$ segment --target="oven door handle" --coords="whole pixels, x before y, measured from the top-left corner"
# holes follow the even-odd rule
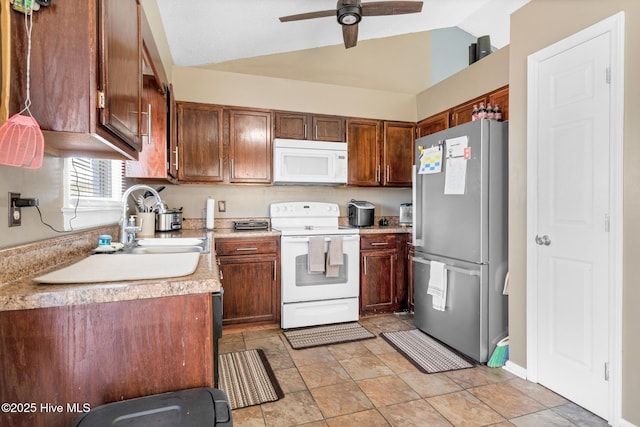
[[[283,236],[281,240],[293,243],[302,243],[309,242],[309,237],[299,236]],[[357,236],[335,236],[338,237],[342,237],[344,242],[345,241],[352,241],[357,240],[359,239],[359,235],[355,235]],[[325,237],[324,239],[326,243],[327,242],[331,240],[331,237]]]

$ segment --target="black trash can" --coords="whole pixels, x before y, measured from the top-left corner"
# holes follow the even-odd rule
[[[202,427],[229,427],[233,425],[231,410],[227,396],[223,391],[215,388],[194,388],[131,399],[102,405],[92,409],[74,422],[70,427]]]

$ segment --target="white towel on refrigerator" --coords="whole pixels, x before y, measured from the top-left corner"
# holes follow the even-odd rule
[[[428,285],[427,294],[432,295],[432,305],[435,310],[444,311],[446,306],[447,288],[447,274],[446,265],[443,263],[431,260],[430,263],[430,277]]]

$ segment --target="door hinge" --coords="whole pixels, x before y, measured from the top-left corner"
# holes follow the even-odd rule
[[[605,232],[610,232],[610,218],[609,214],[605,214],[605,225],[604,223],[605,228]]]
[[[609,84],[611,83],[611,69],[612,68],[608,67],[606,69],[606,83]]]
[[[98,91],[97,94],[98,108],[100,109],[104,109],[106,101],[105,100],[105,95],[103,91]]]
[[[605,362],[604,367],[604,380],[607,381],[609,380],[609,369],[608,362]]]

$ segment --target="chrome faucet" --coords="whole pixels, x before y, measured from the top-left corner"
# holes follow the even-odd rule
[[[120,242],[126,245],[134,242],[136,233],[141,231],[141,226],[136,226],[134,221],[127,221],[128,205],[127,201],[129,196],[135,191],[140,190],[145,190],[151,193],[155,199],[158,213],[165,213],[166,209],[164,203],[161,199],[157,191],[148,185],[140,184],[135,184],[128,188],[122,195],[122,213],[120,221],[121,228],[120,233]]]

